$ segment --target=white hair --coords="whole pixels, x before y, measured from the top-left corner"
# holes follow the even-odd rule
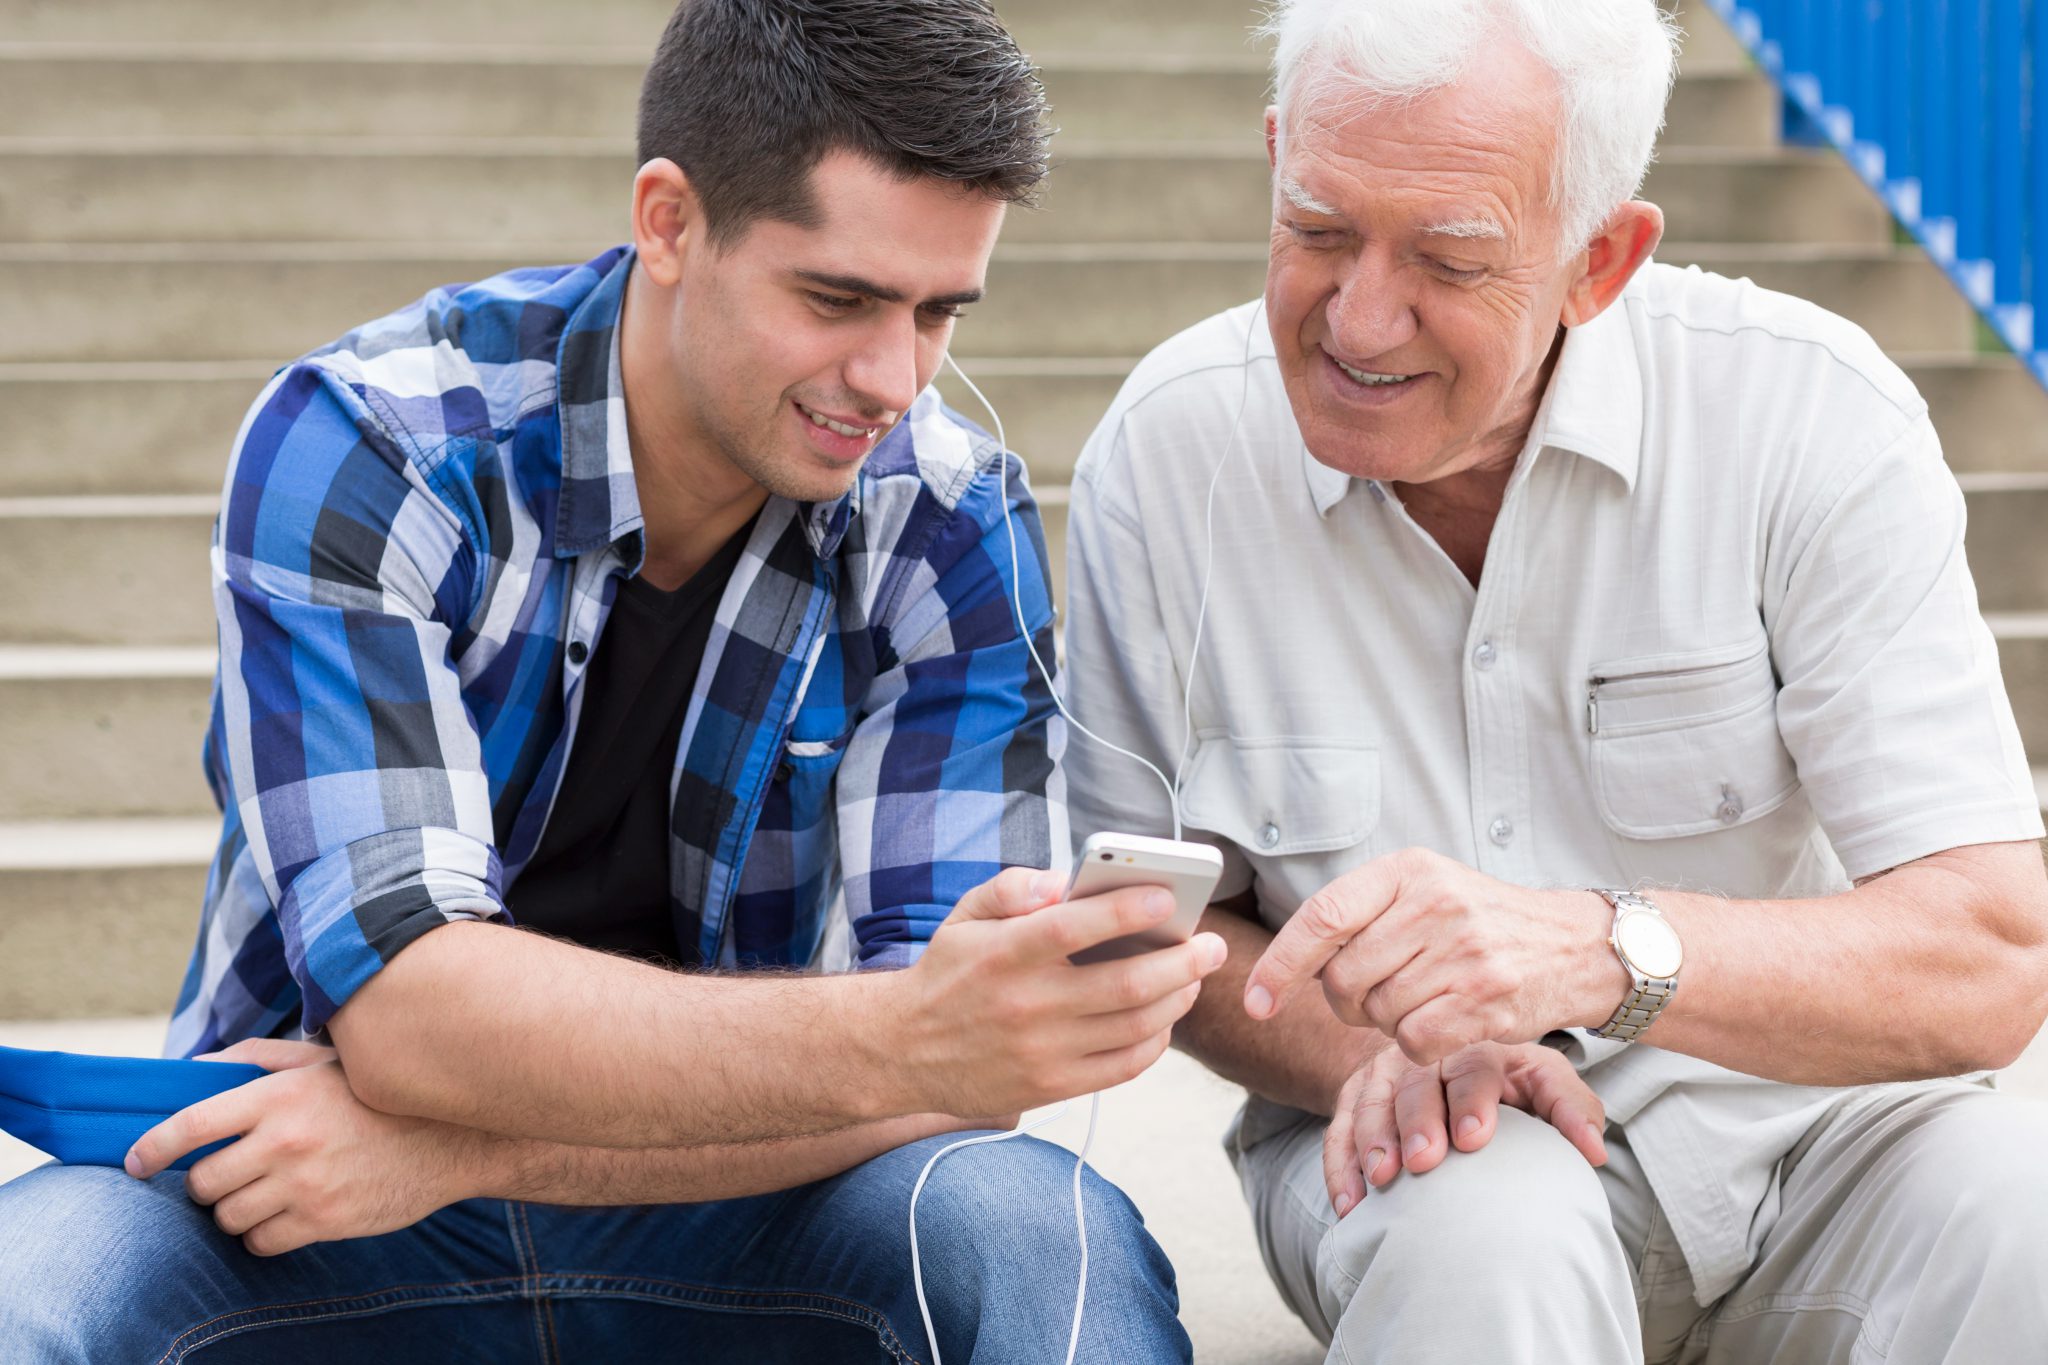
[[[1649,166],[1675,72],[1679,30],[1655,0],[1276,0],[1262,32],[1275,40],[1275,94],[1283,140],[1290,121],[1310,106],[1335,101],[1339,118],[1383,103],[1410,100],[1455,84],[1487,40],[1504,36],[1526,48],[1555,75],[1560,94],[1557,152],[1549,194],[1561,220],[1567,254],[1584,246],[1619,206],[1635,195]]]

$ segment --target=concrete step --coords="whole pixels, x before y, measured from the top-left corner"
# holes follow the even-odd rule
[[[262,0],[191,0],[172,6],[157,0],[96,0],[88,6],[59,0],[0,0],[0,34],[19,44],[145,44],[204,52],[337,45],[377,48],[399,46],[436,49],[446,61],[454,48],[465,58],[473,48],[542,49],[561,53],[603,48],[645,62],[675,5],[663,0],[587,0],[579,5],[491,0],[439,0],[427,6],[408,0],[362,0],[340,9],[272,5]],[[998,11],[1024,50],[1034,55],[1065,50],[1229,54],[1250,50],[1249,31],[1260,16],[1246,0],[1118,0],[1111,6],[1084,0],[1001,0]]]
[[[69,140],[0,141],[0,241],[63,243],[143,241],[382,241],[599,242],[626,234],[634,165],[630,143],[603,141],[380,143],[332,139],[178,140],[111,150]],[[1156,240],[1264,242],[1269,226],[1268,167],[1255,125],[1235,142],[1094,144],[1062,138],[1041,208],[1008,214],[1004,242]]]
[[[1793,149],[1733,154],[1721,148],[1664,146],[1639,195],[1664,209],[1667,236],[1679,242],[1824,243],[1882,246],[1892,241],[1892,220],[1886,208],[1835,152]]]
[[[1671,241],[1662,246],[1657,257],[1666,263],[1697,266],[1734,278],[1750,278],[1758,285],[1804,298],[1863,326],[1886,351],[1969,353],[1976,349],[1976,314],[1939,269],[1917,249],[1868,249]]]
[[[2048,531],[2048,473],[1970,474],[1958,476],[1967,499],[1969,558],[1982,609],[1988,612],[2040,612],[2048,609]]]
[[[209,568],[210,531],[218,506],[217,494],[170,494],[0,498],[0,581],[27,589],[0,594],[0,640],[52,644],[113,644],[150,645],[201,643],[214,639]]]
[[[0,644],[0,752],[7,755],[7,779],[0,783],[0,821],[204,814],[214,809],[198,761],[209,710],[214,654],[213,648],[65,647]]]
[[[0,246],[0,361],[226,359],[297,354],[442,282],[472,280],[521,263],[586,259],[607,244],[602,240],[517,247],[427,244],[146,244],[131,246]],[[963,352],[978,344],[988,353],[1101,355],[1134,352],[1200,318],[1253,296],[1262,286],[1265,245],[1144,243],[1103,247],[1090,244],[1002,247],[989,272],[990,298],[961,329]]]
[[[2026,750],[2034,758],[2048,762],[2048,611],[1986,614],[1997,641],[2001,670]],[[2048,767],[2037,770],[2048,775]]]
[[[1927,402],[1949,464],[1960,473],[2018,473],[2048,471],[2048,392],[2011,354],[1951,355],[1920,355],[1894,351],[1893,357],[1906,371]]]
[[[613,140],[366,142],[359,139],[180,139],[115,149],[71,139],[0,140],[0,242],[485,240],[504,243],[597,240],[624,231],[633,165],[630,145]],[[1269,179],[1263,146],[1255,134],[1220,142],[1059,141],[1042,211],[1013,212],[1005,225],[1004,242],[1264,241],[1270,224]],[[1651,175],[1644,195],[1665,208],[1668,234],[1676,240],[1886,246],[1892,223],[1884,208],[1833,153],[1669,148]]]
[[[1696,70],[1687,69],[1675,84],[1660,142],[1663,147],[1696,146],[1761,150],[1778,146],[1782,125],[1781,98],[1766,77],[1752,69]]]
[[[0,365],[0,497],[218,492],[241,418],[283,356],[270,360],[211,362],[130,362]]]
[[[157,819],[0,822],[0,964],[0,1019],[89,1017],[168,1010],[174,1002],[198,922],[210,858],[221,827],[216,819]]]
[[[567,52],[536,49],[451,53],[433,48],[369,50],[350,54],[312,44],[275,51],[144,46],[55,48],[0,44],[0,136],[91,140],[115,149],[163,137],[379,139],[487,139],[511,145],[529,140],[612,139],[630,150],[647,52]],[[1070,54],[1050,53],[1041,58],[1054,123],[1065,139],[1246,139],[1259,145],[1267,79],[1264,58],[1255,51],[1199,57],[1117,53],[1086,47]]]
[[[246,410],[277,360],[208,362],[127,362],[0,366],[0,498],[115,493],[211,493],[219,489],[232,439]],[[1902,355],[1897,357],[1928,399],[1949,463],[1960,472],[2048,471],[2048,395],[2010,356]],[[997,405],[1013,442],[1041,479],[1066,481],[1076,457],[1137,357],[982,357],[962,357],[970,372]],[[938,381],[947,399],[985,425],[985,415],[948,372]]]
[[[295,355],[442,282],[474,279],[514,265],[595,255],[603,241],[516,246],[395,243],[0,245],[0,362],[246,358]],[[990,296],[958,333],[962,354],[1093,356],[1138,353],[1190,323],[1259,293],[1263,285],[1264,244],[1116,243],[1027,244],[1001,247],[989,271]],[[1661,255],[1803,295],[1862,324],[1889,348],[1913,351],[1972,351],[1976,316],[1935,267],[1915,250],[1672,243]]]

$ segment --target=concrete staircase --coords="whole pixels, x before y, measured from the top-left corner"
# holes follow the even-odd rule
[[[0,1019],[119,1015],[167,1009],[190,941],[216,821],[197,764],[214,651],[204,552],[226,454],[245,407],[275,365],[435,285],[525,263],[580,260],[623,236],[638,74],[667,14],[667,0],[588,0],[576,6],[472,0],[363,0],[338,10],[231,0],[0,1],[0,585]],[[1045,210],[1013,214],[990,275],[991,296],[959,333],[958,347],[1032,465],[1060,561],[1065,484],[1082,441],[1137,355],[1179,327],[1258,292],[1264,256],[1263,55],[1247,43],[1245,0],[1000,0],[1026,48],[1043,64],[1061,131]],[[2048,400],[2010,359],[1976,354],[1973,316],[1931,264],[1894,242],[1888,217],[1832,156],[1778,145],[1774,95],[1713,18],[1697,15],[1661,159],[1645,194],[1667,208],[1671,242],[1660,254],[1801,293],[1862,323],[1905,363],[1928,399],[1970,503],[1972,560],[2030,746],[2048,752]]]

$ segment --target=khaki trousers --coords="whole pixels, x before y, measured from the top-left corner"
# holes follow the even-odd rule
[[[1287,1303],[1329,1347],[1328,1361],[1356,1365],[1569,1362],[1573,1365],[1824,1365],[2048,1362],[2048,1106],[1959,1081],[1850,1091],[1786,1158],[1779,1171],[1781,1207],[1744,1282],[1711,1305],[1696,1304],[1686,1263],[1621,1129],[1609,1127],[1610,1163],[1596,1172],[1550,1127],[1524,1113],[1503,1109],[1492,1143],[1477,1153],[1453,1153],[1436,1171],[1374,1191],[1341,1222],[1334,1218],[1320,1172],[1321,1121],[1310,1119],[1233,1154],[1269,1272]]]

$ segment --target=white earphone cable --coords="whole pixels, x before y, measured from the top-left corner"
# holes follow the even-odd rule
[[[1109,750],[1136,761],[1159,780],[1167,795],[1175,840],[1183,836],[1180,788],[1193,737],[1192,692],[1204,631],[1214,567],[1214,507],[1221,476],[1234,451],[1249,395],[1249,365],[1257,321],[1264,311],[1262,302],[1247,325],[1239,403],[1223,454],[1211,475],[1205,502],[1205,562],[1202,587],[1183,691],[1183,737],[1172,780],[1146,758],[1100,737],[1078,720],[1060,695],[1053,673],[1037,650],[1021,598],[1019,551],[1006,488],[1000,495],[1003,521],[1009,546],[1013,606],[1020,635],[1058,711],[1079,734]],[[925,1293],[916,1225],[917,1202],[938,1161],[961,1148],[1004,1141],[1036,1131],[1064,1116],[1070,1106],[1069,1100],[1049,1115],[1006,1132],[962,1139],[940,1148],[927,1160],[914,1185],[909,1208],[909,1228],[915,1293],[935,1365],[942,1365],[938,1341]],[[1082,1179],[1096,1130],[1101,1096],[1091,1094],[1087,1129],[1073,1169],[1072,1189],[1080,1256],[1078,1282],[1065,1365],[1074,1365],[1085,1307],[1089,1259]],[[1007,462],[1010,453],[1001,418],[988,399],[948,352],[946,362],[991,417],[1001,459]]]

